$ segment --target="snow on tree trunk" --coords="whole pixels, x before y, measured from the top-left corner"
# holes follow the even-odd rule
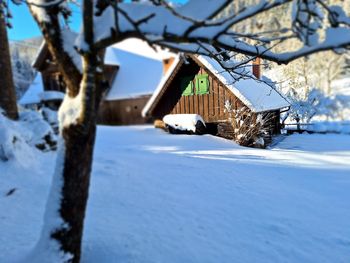
[[[11,63],[10,53],[9,48],[7,33],[5,22],[3,15],[0,12],[0,70],[1,74],[0,83],[0,108],[2,108],[7,116],[12,119],[18,119],[18,113],[16,99],[15,91],[12,72]]]
[[[83,78],[81,86],[81,91],[76,97],[70,98],[67,94],[59,113],[61,133],[61,137],[55,171],[46,208],[44,220],[44,225],[40,240],[30,258],[31,261],[38,262],[71,262],[76,263],[80,262],[82,237],[85,213],[88,197],[91,170],[96,131],[96,115],[89,112],[91,109],[95,109],[94,103],[89,103],[90,107],[86,107],[84,102],[86,98],[82,93],[85,89],[95,85],[93,79]],[[90,93],[91,98],[95,98]]]

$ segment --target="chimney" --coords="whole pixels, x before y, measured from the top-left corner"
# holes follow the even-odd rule
[[[170,58],[163,59],[163,75],[165,75],[172,64],[174,62],[175,58],[173,57],[168,57]]]
[[[257,57],[253,60],[252,65],[252,72],[254,76],[258,79],[262,78],[261,77],[261,61],[260,57]]]

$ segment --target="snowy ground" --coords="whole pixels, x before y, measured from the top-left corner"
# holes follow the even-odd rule
[[[333,262],[350,262],[350,135],[291,135],[269,150],[251,149],[240,147],[231,142],[210,136],[170,135],[146,126],[133,127],[99,127],[83,247],[83,262],[199,262]],[[36,158],[28,160],[28,166],[19,166],[14,163],[0,163],[0,262],[13,262],[15,258],[28,252],[34,244],[39,235],[45,201],[53,168],[54,154],[38,154]],[[12,187],[17,189],[13,194],[5,196]]]

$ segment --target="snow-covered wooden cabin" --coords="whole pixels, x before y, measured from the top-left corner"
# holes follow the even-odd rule
[[[156,88],[165,72],[173,60],[173,54],[160,49],[155,50],[144,41],[134,38],[130,38],[107,48],[105,58],[105,64],[104,71],[110,84],[110,88],[106,93],[104,100],[101,102],[99,114],[99,123],[110,125],[118,125],[141,124],[147,121],[140,113]],[[43,86],[44,90],[54,90],[64,92],[65,88],[63,78],[51,56],[45,43],[43,43],[32,66],[41,73]],[[67,30],[67,36],[66,41],[71,41],[72,47],[78,34]],[[70,53],[77,64],[81,65],[81,58],[74,49]],[[29,94],[32,91],[28,90]]]
[[[178,57],[174,62],[158,86],[152,97],[147,103],[142,113],[144,117],[156,120],[161,120],[165,115],[172,114],[196,114],[200,115],[207,125],[217,131],[218,124],[227,123],[232,116],[228,109],[228,105],[234,110],[240,109],[245,105],[253,114],[268,113],[269,117],[269,134],[276,134],[280,132],[280,110],[289,106],[289,103],[270,85],[260,79],[260,65],[256,64],[244,69],[237,70],[233,73],[229,73],[215,60],[209,57],[203,56],[188,55],[185,59]],[[242,73],[248,77],[241,77]]]

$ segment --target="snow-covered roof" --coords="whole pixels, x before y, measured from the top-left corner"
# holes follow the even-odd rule
[[[38,72],[34,80],[20,100],[19,99],[19,104],[23,105],[36,104],[40,103],[42,101],[59,100],[63,100],[64,96],[64,92],[54,91],[44,91],[43,83],[41,74],[42,73]]]
[[[112,84],[110,89],[105,98],[107,100],[116,100],[120,99],[138,97],[144,95],[151,95],[154,91],[161,79],[163,72],[163,61],[154,59],[130,52],[114,47],[109,48],[109,53],[114,53],[120,64],[119,70]]]
[[[244,75],[248,77],[239,78],[238,73],[233,75],[223,68],[215,59],[205,56],[197,56],[198,61],[204,66],[212,73],[225,85],[232,91],[232,93],[254,112],[260,112],[284,108],[290,106],[286,99],[280,94],[271,86],[264,82],[255,78],[250,71],[246,68],[244,68]],[[238,81],[234,78],[238,76]]]
[[[105,64],[112,64],[113,62],[119,65],[119,69],[110,89],[105,98],[107,100],[114,100],[137,97],[145,95],[151,95],[161,80],[163,73],[163,60],[175,56],[175,54],[156,46],[152,48],[147,42],[137,38],[129,38],[111,46],[106,50]]]
[[[105,53],[104,63],[107,65],[114,65],[119,66],[120,64],[120,62],[118,58],[117,57],[117,53],[114,48],[107,48],[106,52]]]
[[[240,78],[237,76],[232,75],[219,64],[215,59],[205,56],[191,56],[216,77],[238,98],[254,112],[260,112],[284,108],[290,106],[289,102],[278,92],[273,87],[262,81],[255,78],[252,74],[251,70],[246,68],[244,70],[244,75],[248,77]],[[147,103],[142,112],[142,116],[146,116],[149,111],[156,101],[157,98],[161,93],[166,83],[179,66],[181,66],[181,59],[177,58],[166,74],[163,77],[157,88],[150,99]]]
[[[40,94],[44,91],[43,87],[43,83],[41,73],[37,73],[37,74],[33,82],[29,87],[25,93],[21,98],[19,101],[19,104],[24,105],[40,103]]]

